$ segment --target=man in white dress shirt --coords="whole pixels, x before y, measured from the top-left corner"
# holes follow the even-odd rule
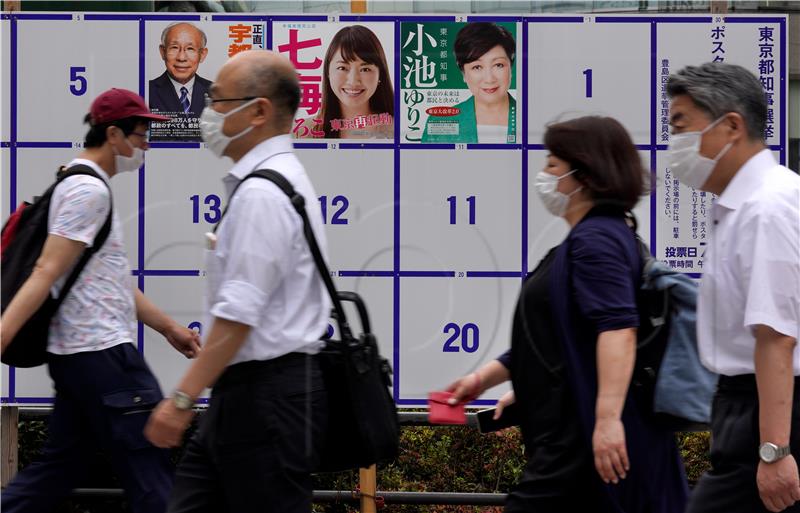
[[[327,422],[327,398],[316,356],[322,346],[320,338],[326,330],[331,303],[303,234],[303,222],[283,192],[270,181],[258,178],[241,181],[254,170],[270,168],[282,174],[304,198],[313,229],[324,253],[326,244],[317,196],[303,167],[294,154],[290,132],[300,97],[297,73],[288,60],[272,52],[260,50],[238,53],[222,67],[211,89],[208,104],[200,119],[203,138],[216,155],[230,157],[235,163],[223,181],[228,189],[229,207],[206,254],[208,327],[202,354],[180,381],[177,390],[154,411],[145,433],[157,447],[177,446],[192,416],[192,404],[206,387],[213,386],[209,407],[180,464],[168,511],[175,513],[215,511],[296,513],[311,511],[312,487],[310,473],[318,462]]]
[[[777,163],[764,138],[768,108],[760,81],[743,67],[718,62],[684,68],[668,79],[667,90],[672,99],[670,114],[673,131],[667,165],[684,184],[718,195],[711,212],[713,224],[705,255],[698,307],[698,345],[703,364],[721,376],[712,411],[711,470],[700,479],[687,508],[690,513],[708,513],[800,511],[800,486],[797,463],[800,450],[800,352],[797,345],[800,328],[800,176]]]

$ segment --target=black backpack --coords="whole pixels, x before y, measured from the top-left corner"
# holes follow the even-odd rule
[[[77,175],[88,175],[99,179],[108,186],[105,181],[91,168],[85,165],[77,165],[60,171],[57,175],[57,180],[40,196],[34,199],[33,203],[23,202],[6,222],[2,230],[2,246],[0,257],[2,262],[0,287],[2,291],[2,312],[4,312],[18,291],[30,276],[41,253],[48,234],[48,216],[52,196],[56,186],[66,178]],[[112,201],[107,219],[95,238],[93,246],[86,249],[67,279],[57,299],[50,294],[40,307],[19,330],[2,354],[2,363],[18,367],[34,367],[45,363],[47,356],[47,346],[50,322],[89,260],[107,240],[111,229],[113,208]]]

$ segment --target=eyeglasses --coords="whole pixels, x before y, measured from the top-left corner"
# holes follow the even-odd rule
[[[146,141],[149,141],[150,131],[149,129],[144,132],[144,133],[135,131],[131,132],[132,135],[136,135],[142,138]]]
[[[221,102],[242,101],[249,101],[260,97],[254,96],[235,98],[211,98],[207,93],[205,96],[205,107],[211,107],[215,103]]]
[[[196,48],[191,46],[182,48],[181,46],[171,45],[166,48],[166,54],[170,56],[174,56],[178,55],[183,50],[189,58],[196,58],[200,50]]]

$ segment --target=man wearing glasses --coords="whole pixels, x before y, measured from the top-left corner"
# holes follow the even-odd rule
[[[145,432],[149,440],[160,448],[178,446],[193,415],[192,406],[205,387],[213,387],[209,405],[178,466],[169,513],[231,512],[242,513],[310,513],[313,487],[310,474],[316,467],[325,437],[328,403],[317,356],[323,344],[319,337],[326,331],[331,303],[303,233],[304,224],[287,197],[274,183],[260,178],[243,179],[256,169],[272,169],[283,175],[306,200],[305,207],[323,255],[327,247],[317,195],[304,168],[293,151],[291,128],[301,95],[296,70],[286,58],[267,50],[251,50],[236,54],[219,71],[200,123],[203,139],[214,156],[230,158],[234,163],[224,180],[229,199],[227,212],[220,222],[215,237],[209,237],[206,255],[206,329],[203,352],[179,381],[176,390],[154,410]]]
[[[176,114],[180,117],[198,118],[204,107],[204,99],[212,82],[197,75],[198,65],[204,61],[208,52],[206,34],[191,23],[179,22],[167,26],[162,33],[159,51],[167,70],[158,77],[149,81],[149,106],[155,111]]]
[[[109,236],[87,262],[51,322],[48,341],[48,369],[56,391],[55,404],[50,419],[47,442],[40,460],[23,469],[3,492],[1,509],[5,513],[52,511],[80,482],[96,445],[104,450],[126,491],[131,510],[136,513],[163,513],[172,482],[172,470],[168,452],[153,446],[144,438],[143,428],[151,410],[162,398],[161,388],[136,347],[137,319],[162,334],[175,349],[191,359],[200,351],[198,334],[175,322],[152,304],[132,283],[130,267],[124,249],[122,227],[111,197],[108,180],[120,173],[137,171],[143,163],[149,122],[167,119],[151,113],[140,96],[125,89],[110,89],[95,99],[85,120],[89,125],[82,152],[68,164],[67,170],[79,165],[95,174],[67,176],[54,190],[49,208],[48,236],[32,273],[9,304],[0,321],[2,351],[51,292],[58,295],[75,263],[93,243],[112,212]]]

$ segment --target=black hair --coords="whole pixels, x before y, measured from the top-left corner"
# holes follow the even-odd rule
[[[576,169],[575,178],[588,189],[593,201],[607,205],[615,205],[626,210],[632,210],[642,195],[647,193],[649,185],[648,172],[644,169],[642,161],[628,132],[618,121],[609,117],[587,116],[549,125],[544,136],[544,144],[552,155],[569,163],[571,169]]]
[[[111,126],[115,126],[121,129],[123,133],[126,137],[130,135],[135,131],[136,127],[143,123],[149,125],[149,120],[144,118],[136,117],[130,117],[105,123],[95,124],[91,124],[91,115],[87,114],[84,119],[84,123],[90,126],[89,130],[86,134],[84,140],[84,148],[94,148],[102,146],[107,141],[107,128]]]
[[[757,77],[744,67],[727,63],[708,62],[699,66],[687,66],[669,77],[666,87],[667,94],[672,98],[686,94],[698,108],[706,113],[713,119],[717,119],[730,112],[735,112],[741,115],[744,120],[749,138],[753,140],[764,140],[768,108],[763,87]]]
[[[473,22],[465,25],[457,34],[454,45],[454,53],[458,67],[462,71],[467,63],[475,61],[497,45],[501,46],[513,65],[516,49],[516,43],[513,36],[506,28],[490,22]]]

